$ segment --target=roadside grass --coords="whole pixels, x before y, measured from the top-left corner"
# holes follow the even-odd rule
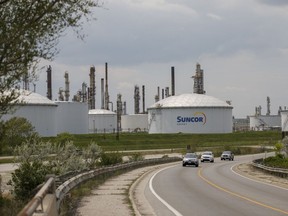
[[[185,134],[181,133],[175,134],[154,134],[142,133],[120,133],[119,140],[116,140],[116,134],[80,134],[73,135],[72,142],[80,149],[84,148],[94,141],[98,145],[105,151],[121,151],[146,150],[169,149],[186,149],[188,146],[193,149],[224,147],[255,146],[272,146],[281,139],[281,132],[277,131],[249,131],[247,132],[237,132],[226,134]],[[43,141],[57,142],[57,137],[44,137]]]

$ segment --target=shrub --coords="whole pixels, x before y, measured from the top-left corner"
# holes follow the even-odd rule
[[[17,198],[21,200],[25,200],[30,198],[32,194],[33,188],[34,190],[37,186],[45,181],[45,176],[50,173],[50,171],[49,167],[43,165],[42,163],[36,162],[32,163],[27,162],[20,164],[18,169],[13,173],[12,174],[12,180],[16,197]]]
[[[111,153],[105,153],[103,152],[100,157],[100,161],[99,164],[103,166],[108,165],[112,165],[116,164],[124,162],[123,161],[122,156],[121,154],[117,152]]]
[[[265,159],[264,159],[263,163],[266,167],[267,166],[278,168],[288,169],[288,159],[284,157],[285,156],[278,154],[280,155],[277,155],[273,157],[269,157]]]
[[[144,157],[141,153],[137,152],[135,153],[130,156],[129,157],[129,161],[139,161],[144,160]]]
[[[63,145],[68,142],[72,142],[71,141],[73,142],[74,138],[74,136],[67,132],[63,132],[63,133],[58,134],[55,140],[56,142],[57,143],[61,145]]]

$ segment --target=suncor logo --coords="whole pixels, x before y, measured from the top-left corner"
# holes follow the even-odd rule
[[[203,126],[206,122],[206,117],[205,113],[201,112],[196,112],[192,115],[194,116],[177,116],[177,125],[187,125],[189,123],[201,123]]]

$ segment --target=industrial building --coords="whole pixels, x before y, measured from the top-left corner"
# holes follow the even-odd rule
[[[286,110],[284,110],[280,112],[281,118],[281,122],[282,134],[282,138],[283,138],[288,135],[288,110],[284,109]]]
[[[88,116],[89,126],[89,133],[115,133],[117,129],[117,114],[114,112],[108,110],[102,109],[92,109],[94,110],[89,110]]]
[[[176,96],[171,96],[157,102],[148,108],[148,130],[150,134],[155,133],[232,133],[232,106],[226,102],[213,97],[202,94],[194,94],[183,94]]]
[[[249,116],[250,127],[250,131],[251,130],[259,131],[264,130],[279,129],[280,131],[281,125],[281,118],[280,114],[281,110],[281,107],[279,107],[279,110],[277,115],[271,115],[270,104],[270,97],[267,97],[267,110],[266,115],[263,115],[262,112],[262,108],[261,106],[255,107],[255,114],[251,116]]]
[[[148,130],[148,114],[133,114],[129,115],[122,115],[121,118],[121,126],[122,132],[147,132]]]
[[[44,136],[55,136],[60,133],[66,132],[75,134],[88,133],[88,118],[87,114],[88,110],[88,106],[86,103],[70,102],[56,102],[52,101],[45,97],[37,93],[24,90],[21,90],[21,94],[19,100],[23,102],[15,107],[15,113],[3,115],[2,119],[6,121],[13,117],[21,117],[25,118],[34,126],[35,130],[39,135]]]

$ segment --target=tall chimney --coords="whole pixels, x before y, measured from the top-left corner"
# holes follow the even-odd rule
[[[139,106],[140,97],[139,86],[137,85],[135,85],[134,90],[134,112],[135,114],[139,114],[140,111]]]
[[[165,91],[166,90],[162,89],[162,99],[166,98],[165,97]]]
[[[145,112],[145,85],[142,85],[142,101],[143,111],[143,115]]]
[[[70,92],[69,87],[69,82],[70,84],[69,79],[69,75],[67,71],[66,71],[64,75],[65,81],[65,92],[64,90],[65,94],[65,101],[69,101]]]
[[[50,65],[49,65],[47,69],[47,98],[51,100],[52,100],[52,80],[51,82],[52,78],[52,69]]]
[[[95,109],[95,102],[96,104],[95,97],[96,93],[95,78],[95,67],[93,66],[90,67],[90,72],[89,77],[90,75],[90,80],[89,97],[89,109]]]
[[[108,64],[106,61],[105,66],[105,109],[108,110],[109,110],[109,101],[110,103],[109,99],[108,86]]]
[[[171,92],[172,90],[171,95],[174,96],[175,94],[175,79],[174,66],[172,66],[171,69],[171,90],[172,88]]]
[[[104,89],[104,78],[101,78],[101,109],[104,109],[105,98]]]

